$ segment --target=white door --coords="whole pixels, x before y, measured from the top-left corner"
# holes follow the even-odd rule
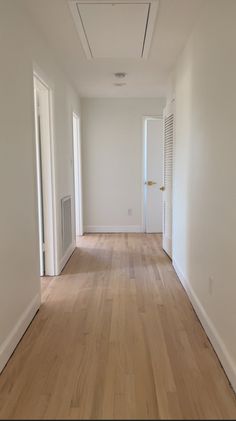
[[[174,102],[172,102],[165,108],[163,118],[164,116],[164,168],[163,175],[164,173],[163,185],[161,189],[163,193],[163,248],[170,257],[172,257],[172,195],[173,173],[173,152],[174,130]]]
[[[162,233],[162,194],[160,190],[160,187],[162,183],[163,173],[163,122],[161,118],[146,118],[145,123],[145,149],[144,153],[145,159],[145,230],[148,233]]]
[[[75,233],[76,237],[82,235],[83,235],[82,207],[82,182],[81,159],[81,149],[80,126],[80,120],[77,114],[73,113],[73,141],[74,163],[74,185],[75,217]]]

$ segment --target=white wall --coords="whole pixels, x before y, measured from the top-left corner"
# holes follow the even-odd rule
[[[189,293],[202,322],[220,358],[235,389],[236,389],[236,286],[235,263],[236,241],[236,196],[235,192],[236,170],[235,160],[236,154],[236,126],[235,122],[236,104],[236,59],[235,50],[236,28],[236,0],[215,0],[206,2],[201,16],[179,61],[176,74],[176,159],[175,166],[173,252],[174,264]]]
[[[82,134],[83,152],[84,222],[86,231],[102,230],[137,231],[142,229],[142,138],[143,134],[142,127],[142,117],[146,115],[161,115],[164,104],[164,99],[82,99]],[[132,215],[128,216],[128,209],[132,209]]]
[[[35,158],[35,143],[33,97],[33,62],[37,63],[53,89],[53,102],[54,120],[53,125],[55,140],[56,192],[56,197],[58,233],[58,260],[62,260],[61,249],[60,206],[60,199],[65,195],[73,193],[72,160],[72,109],[79,111],[79,102],[76,94],[59,68],[46,42],[41,36],[25,10],[21,0],[0,0],[0,54],[1,58],[0,75],[0,187],[1,194],[0,225],[0,371],[39,305],[40,299],[39,264]]]

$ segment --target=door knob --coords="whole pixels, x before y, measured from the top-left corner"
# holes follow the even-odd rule
[[[155,182],[153,181],[146,181],[145,184],[149,186],[151,186],[158,183]]]
[[[160,189],[161,191],[165,191],[165,187],[163,186],[161,186]]]

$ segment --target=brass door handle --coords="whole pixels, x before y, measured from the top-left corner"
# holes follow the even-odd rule
[[[152,181],[146,181],[145,183],[146,185],[151,186],[157,184],[156,182]]]
[[[161,186],[160,189],[161,191],[165,191],[165,187],[163,186]]]

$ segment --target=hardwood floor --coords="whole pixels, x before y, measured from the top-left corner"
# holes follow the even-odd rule
[[[13,419],[125,419],[236,419],[236,405],[235,396],[216,356],[166,255],[161,249],[161,239],[159,235],[131,234],[99,234],[82,237],[79,245],[60,277],[43,279],[43,303],[41,308],[0,377],[0,418]]]

